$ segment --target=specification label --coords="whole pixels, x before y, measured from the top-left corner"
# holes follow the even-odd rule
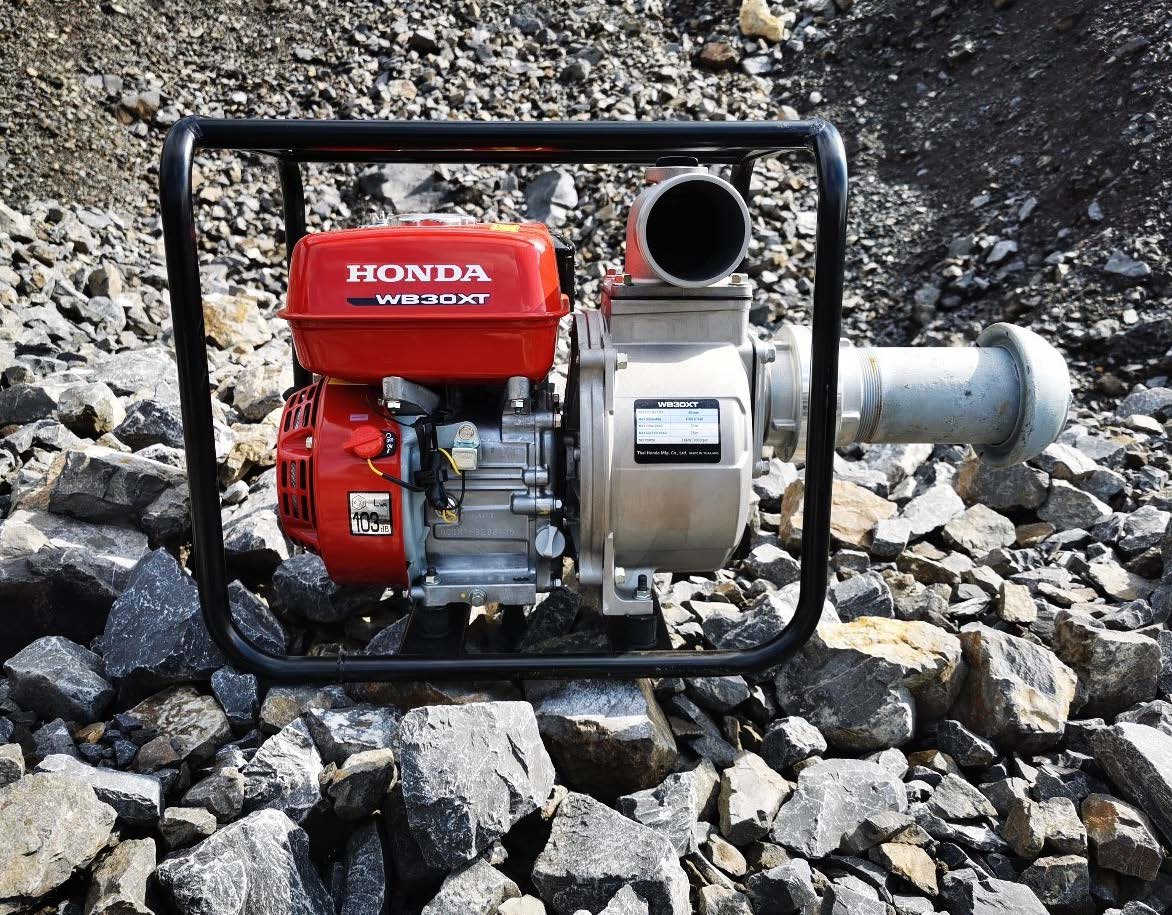
[[[355,536],[389,536],[393,534],[390,492],[349,492],[349,511],[350,533]]]
[[[635,462],[640,463],[719,463],[721,454],[720,439],[719,402],[715,398],[702,399],[640,399],[635,401]]]

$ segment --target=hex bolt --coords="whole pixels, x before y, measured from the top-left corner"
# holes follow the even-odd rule
[[[634,595],[636,600],[651,600],[651,593],[647,575],[644,574],[639,576],[637,587]]]
[[[743,285],[746,281],[746,275],[738,272],[730,274],[730,285]]]
[[[629,359],[628,358],[628,354],[624,352],[617,352],[615,358],[615,364],[616,370],[619,370],[627,368]]]
[[[614,582],[617,584],[624,584],[626,580],[626,572],[625,568],[616,566],[614,569]]]

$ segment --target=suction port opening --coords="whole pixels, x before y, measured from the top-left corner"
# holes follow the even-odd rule
[[[720,180],[702,176],[687,176],[665,184],[648,208],[642,230],[644,253],[650,264],[666,281],[679,285],[693,286],[708,285],[722,280],[735,270],[745,255],[749,244],[750,226],[747,208],[735,190]]]

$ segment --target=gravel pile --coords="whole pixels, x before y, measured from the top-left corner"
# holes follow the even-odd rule
[[[293,11],[280,2],[164,18],[147,3],[19,4],[0,10],[6,109],[0,116],[0,604],[0,912],[373,915],[377,913],[810,915],[1172,912],[1172,633],[1171,308],[1168,299],[1168,21],[1154,5],[1120,2],[1067,10],[1050,5],[868,2],[583,4],[567,12],[497,3],[387,7],[350,0]],[[847,325],[859,340],[965,343],[992,317],[1026,322],[1064,347],[1075,375],[1076,407],[1063,437],[1029,465],[990,471],[964,447],[852,447],[836,458],[833,575],[820,629],[791,664],[758,676],[682,680],[272,686],[231,668],[207,635],[189,572],[188,496],[153,169],[166,127],[185,113],[368,117],[754,118],[822,114],[836,121],[851,145],[854,186]],[[252,160],[209,157],[197,183],[219,468],[234,617],[256,644],[293,653],[396,650],[406,607],[395,596],[332,585],[316,557],[294,554],[277,526],[273,447],[281,393],[291,384],[285,326],[276,317],[285,282],[276,176]],[[626,209],[640,176],[615,168],[311,168],[307,176],[311,231],[351,225],[386,212],[441,209],[492,219],[544,218],[578,245],[584,302],[619,255]],[[750,556],[713,576],[656,580],[671,641],[680,648],[747,647],[777,632],[794,613],[803,468],[776,461],[756,486]],[[781,319],[803,321],[812,281],[814,188],[804,164],[786,159],[760,168],[755,187],[754,324],[767,336]],[[601,621],[569,591],[556,591],[529,614],[520,645],[545,650],[596,643]],[[491,614],[472,627],[485,648],[498,640]]]

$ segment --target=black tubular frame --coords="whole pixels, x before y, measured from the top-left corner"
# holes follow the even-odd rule
[[[215,641],[234,665],[275,681],[370,681],[400,679],[496,679],[516,677],[583,677],[708,676],[750,673],[774,666],[793,654],[813,633],[820,618],[827,586],[848,186],[845,150],[836,128],[821,119],[775,122],[499,122],[244,120],[187,117],[174,124],[165,141],[160,170],[161,208],[181,399],[193,529],[193,563],[203,615]],[[192,190],[192,166],[198,149],[249,151],[277,158],[281,180],[288,254],[305,231],[305,206],[300,162],[493,163],[606,163],[648,165],[667,155],[692,155],[703,164],[732,165],[732,181],[747,200],[754,161],[789,150],[806,150],[814,157],[818,190],[811,377],[799,598],[793,620],[772,640],[750,649],[682,652],[647,651],[566,655],[503,654],[438,657],[419,655],[343,655],[328,657],[274,655],[257,647],[240,634],[231,617],[214,444],[210,386]],[[295,385],[307,384],[310,376],[294,359]]]

